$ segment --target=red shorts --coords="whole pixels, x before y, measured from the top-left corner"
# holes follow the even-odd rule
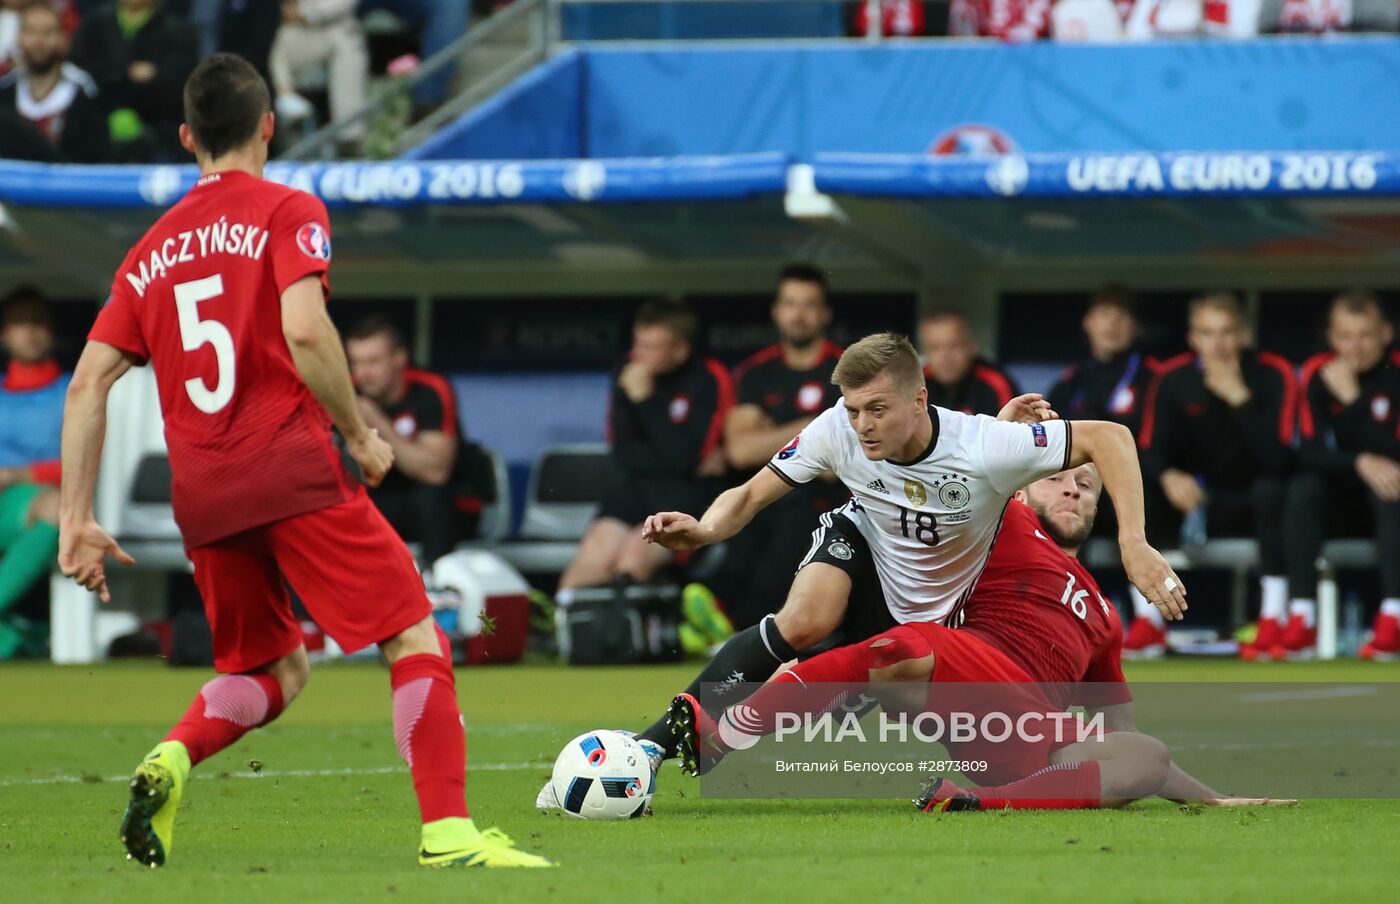
[[[1066,723],[1039,718],[1061,712],[1028,673],[1007,655],[970,631],[954,630],[932,623],[911,623],[900,627],[917,631],[932,647],[935,661],[927,710],[941,714],[968,713],[981,725],[987,716],[995,716],[994,734],[1000,734],[1003,715],[1012,729],[1027,717],[1025,737],[1013,730],[1004,741],[980,737],[973,741],[944,744],[952,758],[986,763],[985,768],[967,773],[967,777],[983,785],[1000,784],[1022,778],[1050,764],[1050,754],[1076,739],[1058,726]]]
[[[315,622],[348,653],[392,637],[432,614],[423,583],[403,542],[361,489],[351,500],[328,508],[263,525],[188,551],[211,628],[216,669],[222,673],[239,673],[256,669],[293,652],[302,642],[301,627],[293,614],[287,584],[291,585]]]

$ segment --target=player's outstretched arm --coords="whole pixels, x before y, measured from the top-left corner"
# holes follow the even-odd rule
[[[643,525],[643,538],[671,550],[689,550],[727,540],[748,525],[758,512],[790,491],[790,485],[765,468],[744,484],[723,492],[699,520],[685,513],[675,512],[657,513],[647,518]]]
[[[1136,447],[1131,432],[1122,425],[1105,421],[1072,421],[1072,443],[1070,468],[1091,462],[1096,465],[1119,520],[1119,542],[1123,565],[1128,577],[1143,595],[1157,607],[1167,619],[1180,620],[1187,608],[1185,586],[1162,556],[1146,542],[1143,485]]]
[[[134,363],[127,354],[103,342],[89,341],[85,347],[67,391],[61,437],[61,474],[59,564],[63,573],[91,591],[98,593],[103,602],[110,602],[105,573],[104,559],[109,554],[127,566],[134,561],[94,519],[93,500],[105,435],[107,402],[112,386]]]
[[[372,486],[378,485],[393,463],[393,451],[387,443],[368,427],[358,406],[341,338],[327,313],[319,276],[312,275],[301,279],[286,288],[281,295],[281,311],[283,332],[295,366],[310,391],[325,409],[346,441],[348,450],[362,469],[364,482]]]

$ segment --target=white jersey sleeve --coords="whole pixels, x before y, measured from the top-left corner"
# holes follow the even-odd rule
[[[767,466],[786,482],[794,486],[807,483],[826,471],[837,471],[845,454],[841,431],[850,431],[843,405],[839,403],[813,419],[799,434],[773,456]]]
[[[1072,428],[1068,420],[1055,420],[1033,424],[1012,423],[987,418],[981,429],[981,452],[988,480],[998,493],[1008,496],[1032,482],[1068,468],[1072,450]]]

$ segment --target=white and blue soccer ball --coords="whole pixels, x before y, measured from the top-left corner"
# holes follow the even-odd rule
[[[646,753],[635,739],[617,731],[600,729],[578,736],[565,745],[554,766],[550,785],[558,804],[568,815],[582,819],[617,820],[640,817],[645,812],[655,792],[655,776]]]

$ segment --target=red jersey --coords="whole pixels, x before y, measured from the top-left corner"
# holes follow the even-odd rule
[[[329,417],[305,385],[295,367],[282,330],[280,294],[301,278],[318,275],[327,294],[331,235],[325,206],[314,196],[237,171],[208,174],[136,243],[116,274],[111,295],[88,336],[153,364],[158,386],[172,473],[173,508],[187,547],[198,547],[263,524],[335,505],[353,498],[355,487],[332,441]]]
[[[1007,655],[1037,682],[1067,686],[1081,681],[1117,684],[1094,689],[1094,704],[1105,705],[1131,700],[1121,668],[1122,625],[1114,606],[1102,594],[1094,578],[1077,559],[1069,556],[1048,537],[1032,507],[1011,499],[986,567],[965,609],[959,630],[969,631]]]

